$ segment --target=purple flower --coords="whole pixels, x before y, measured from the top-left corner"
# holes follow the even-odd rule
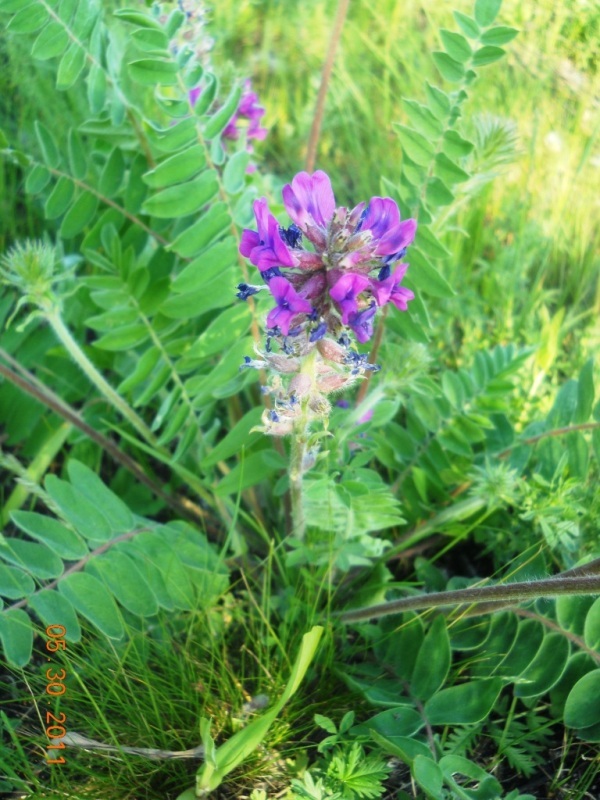
[[[394,272],[382,280],[371,279],[370,283],[373,294],[375,297],[379,306],[383,306],[388,302],[395,287],[399,286],[408,268],[408,264],[402,263],[397,266]],[[380,275],[384,272],[385,267],[380,271]],[[389,272],[389,267],[387,269]]]
[[[360,312],[353,314],[349,320],[349,325],[354,332],[358,341],[363,343],[369,340],[373,334],[373,319],[376,313],[377,307],[374,301],[370,307]]]
[[[282,194],[286,210],[293,221],[301,230],[308,234],[311,229],[315,227],[325,230],[329,224],[335,211],[335,200],[329,177],[322,171],[317,171],[312,175],[302,171],[293,178],[292,183],[284,186]]]
[[[254,211],[258,228],[258,232],[248,229],[244,229],[240,244],[240,253],[250,259],[251,263],[256,266],[262,271],[281,266],[293,267],[295,262],[288,248],[281,237],[279,224],[274,216],[270,213],[266,199],[262,198],[254,202]]]
[[[269,313],[267,319],[267,323],[270,328],[278,326],[284,336],[288,335],[289,330],[292,318],[300,313],[309,314],[312,310],[311,304],[300,296],[289,282],[284,277],[274,277],[269,284],[269,288],[275,299],[277,304]]]
[[[416,220],[412,219],[401,221],[400,213],[396,202],[390,198],[373,197],[356,229],[362,232],[370,231],[373,237],[374,252],[375,256],[389,256],[398,254],[414,240],[417,225]]]
[[[329,293],[341,310],[342,314],[342,322],[347,325],[350,314],[355,314],[358,310],[357,297],[369,284],[369,280],[366,276],[353,273],[344,273],[331,289]]]

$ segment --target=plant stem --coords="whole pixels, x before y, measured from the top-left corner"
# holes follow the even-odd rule
[[[291,534],[303,541],[306,531],[306,522],[304,510],[302,486],[304,473],[306,469],[305,461],[307,454],[307,446],[309,434],[309,402],[315,385],[316,375],[315,371],[317,350],[315,347],[305,358],[300,372],[310,378],[310,387],[306,395],[302,400],[302,412],[295,425],[291,437],[290,464],[289,474],[292,527]]]
[[[145,440],[152,444],[156,444],[155,436],[143,421],[128,404],[108,383],[88,358],[74,339],[63,321],[58,309],[53,308],[49,310],[44,309],[44,314],[58,338],[75,362],[99,391],[110,403],[142,436]]]
[[[336,53],[349,7],[350,0],[339,0],[325,62],[323,66],[321,81],[317,98],[314,115],[307,148],[307,153],[305,165],[308,172],[313,172],[315,165],[317,150],[324,113],[325,102]]]
[[[306,430],[303,431],[299,429],[298,432],[293,432],[292,437],[290,459],[290,492],[292,527],[292,535],[300,540],[304,539],[306,530],[306,522],[304,510],[302,487],[303,478],[302,467],[306,451]]]
[[[460,590],[439,592],[431,594],[405,598],[374,606],[340,613],[339,618],[345,623],[374,619],[408,610],[422,610],[445,606],[452,606],[496,600],[514,604],[541,597],[550,597],[562,595],[575,595],[600,594],[600,576],[592,575],[571,577],[558,577],[529,582],[521,582],[481,587],[471,587]]]

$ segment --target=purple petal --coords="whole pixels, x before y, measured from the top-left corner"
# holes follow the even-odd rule
[[[361,231],[369,230],[373,237],[373,244],[376,256],[384,256],[397,253],[410,244],[414,239],[417,225],[416,220],[412,219],[401,221],[400,213],[396,202],[390,198],[373,197],[370,202],[360,228]]]
[[[350,315],[356,313],[358,309],[356,297],[369,285],[369,279],[365,276],[353,273],[346,273],[340,278],[330,290],[330,295],[334,301],[338,304],[342,313],[342,323],[347,324]]]
[[[293,179],[291,184],[284,186],[282,194],[286,210],[294,222],[306,232],[307,227],[312,223],[322,228],[327,227],[335,211],[335,200],[329,177],[322,171],[316,171],[312,176],[305,172],[298,173]]]

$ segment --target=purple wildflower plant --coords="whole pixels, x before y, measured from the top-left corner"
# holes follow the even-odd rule
[[[267,317],[268,331],[267,352],[259,352],[260,360],[247,365],[270,369],[276,373],[293,375],[286,388],[279,378],[274,387],[276,420],[266,412],[263,417],[264,431],[278,435],[294,432],[302,408],[311,417],[328,415],[330,408],[326,395],[342,391],[377,366],[368,363],[366,355],[359,354],[352,342],[366,343],[372,338],[377,311],[389,302],[404,312],[415,294],[401,284],[409,265],[402,260],[415,235],[416,220],[402,220],[396,201],[388,197],[376,197],[351,209],[337,207],[330,179],[323,170],[312,173],[300,172],[282,190],[284,206],[293,223],[288,227],[280,226],[264,198],[254,202],[257,230],[244,229],[239,251],[259,270],[276,304]],[[249,296],[245,284],[238,296]],[[296,400],[290,405],[290,392]]]

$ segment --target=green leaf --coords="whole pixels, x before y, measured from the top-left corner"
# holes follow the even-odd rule
[[[146,184],[152,188],[165,188],[192,178],[204,169],[206,162],[205,150],[200,146],[196,144],[168,158],[151,171],[144,174],[143,179]]]
[[[166,85],[173,85],[177,84],[177,64],[169,59],[156,57],[137,60],[128,63],[129,72],[133,80],[145,86]]]
[[[34,3],[19,11],[14,15],[5,28],[13,34],[21,34],[32,33],[36,31],[46,23],[48,19],[48,13],[42,4]]]
[[[244,188],[246,171],[250,158],[250,154],[245,150],[241,150],[231,156],[227,162],[223,171],[223,184],[226,191],[231,195],[235,195]]]
[[[417,248],[412,248],[410,255],[411,265],[409,271],[409,275],[413,284],[433,296],[444,298],[452,297],[456,294],[450,285],[437,269],[432,266],[432,265],[422,252]]]
[[[149,129],[148,134],[149,138],[154,145],[160,152],[167,153],[172,153],[192,144],[197,144],[197,135],[196,122],[192,117],[183,120],[165,129],[155,130]]]
[[[237,109],[240,101],[242,90],[240,86],[235,86],[230,93],[222,106],[208,121],[204,127],[204,137],[209,140],[212,139],[220,134],[231,120]]]
[[[32,537],[45,544],[61,558],[69,560],[77,560],[89,554],[89,549],[85,542],[75,533],[51,517],[33,512],[21,511],[11,512],[11,518],[18,527]]]
[[[470,175],[460,167],[443,153],[437,153],[435,160],[435,174],[447,184],[451,184],[463,182],[469,179]]]
[[[132,31],[131,36],[131,40],[136,44],[137,48],[149,53],[153,53],[159,55],[163,55],[169,49],[169,42],[168,38],[163,30],[151,29],[145,28]],[[185,106],[189,111],[187,102],[182,102]],[[180,105],[177,101],[174,102]]]
[[[74,185],[71,179],[64,176],[58,180],[46,201],[44,210],[46,218],[51,220],[60,217],[67,209],[71,203],[74,193]]]
[[[591,415],[594,403],[595,395],[595,391],[593,375],[594,367],[594,361],[590,358],[583,367],[579,375],[577,389],[577,406],[572,419],[573,424],[579,424],[586,423],[589,419]]]
[[[454,791],[453,797],[473,798],[479,800],[498,800],[502,793],[502,788],[498,781],[472,760],[456,755],[447,755],[440,759],[439,764],[445,779]],[[477,790],[467,791],[463,794],[458,794],[464,785],[464,780],[455,781],[454,776],[456,774],[463,776],[478,784]],[[519,800],[535,800],[531,796],[521,795]]]
[[[395,124],[396,129],[402,146],[412,161],[422,166],[428,166],[432,160],[435,152],[433,146],[426,138],[412,129],[403,125]]]
[[[198,341],[185,353],[185,361],[208,357],[226,348],[229,344],[245,335],[249,328],[252,320],[252,312],[246,304],[236,304],[219,315],[201,335]]]
[[[32,0],[0,0],[0,13],[14,13],[19,11],[22,9],[32,5]]]
[[[113,12],[113,16],[140,27],[153,30],[163,31],[161,24],[152,16],[140,10],[133,8],[125,8],[121,9],[118,9]]]
[[[545,637],[540,648],[531,662],[515,682],[515,696],[525,698],[537,697],[551,689],[559,680],[565,670],[569,655],[569,641],[560,633],[551,633]]]
[[[90,108],[93,114],[98,114],[105,108],[107,97],[107,80],[103,69],[93,63],[89,72],[87,81],[88,85],[87,95]]]
[[[231,226],[231,219],[228,212],[227,204],[223,202],[217,202],[212,205],[206,213],[190,226],[183,231],[166,249],[172,250],[184,258],[195,256],[208,245],[227,228]]]
[[[36,120],[34,124],[36,135],[41,149],[44,162],[49,166],[53,168],[59,167],[61,161],[59,151],[55,140],[53,136],[47,128],[43,124]]]
[[[101,174],[98,187],[100,193],[106,197],[112,198],[119,190],[123,182],[125,175],[125,163],[121,149],[116,146],[111,152],[105,164]]]
[[[540,623],[534,620],[526,620],[518,626],[516,638],[509,652],[495,671],[495,674],[514,681],[523,672],[532,661],[544,641],[544,632]]]
[[[32,653],[33,637],[33,627],[29,616],[21,609],[9,609],[0,613],[0,635],[5,655],[9,663],[16,667],[23,667],[29,662]]]
[[[502,687],[502,682],[498,677],[484,680],[472,681],[441,690],[425,703],[425,713],[431,725],[444,725],[469,724],[481,721],[491,712]]]
[[[73,16],[76,11],[80,0],[60,0],[58,11],[58,15],[68,27],[69,25],[70,27]]]
[[[70,41],[68,33],[60,23],[55,21],[50,21],[39,34],[32,47],[31,55],[38,60],[46,60],[62,54],[66,49]]]
[[[77,42],[73,42],[66,51],[61,60],[58,68],[56,85],[57,89],[62,91],[70,88],[76,83],[86,63],[86,58],[84,48]]]
[[[87,175],[87,160],[84,148],[79,135],[75,129],[71,128],[69,132],[69,142],[68,146],[69,166],[74,177],[82,180]]]
[[[440,34],[445,49],[451,58],[460,63],[466,63],[471,58],[472,52],[471,48],[467,40],[460,34],[445,29],[441,29]]]
[[[0,550],[0,557],[6,561],[24,569],[32,575],[42,580],[53,579],[57,578],[62,574],[64,567],[62,560],[55,555],[46,545],[22,540],[11,537]]]
[[[207,600],[199,595],[190,575],[191,571],[183,565],[176,552],[170,548],[163,535],[156,533],[140,533],[128,544],[127,553],[133,557],[142,556],[145,564],[145,568],[139,567],[145,576],[148,569],[153,572],[152,567],[156,564],[160,565],[158,572],[159,580],[164,586],[173,607],[185,610],[197,607],[199,602],[201,607],[214,603],[214,598],[212,594]],[[156,574],[148,582],[154,589],[157,580]],[[163,599],[159,598],[162,606]]]
[[[158,612],[157,600],[137,566],[134,560],[122,552],[113,550],[96,558],[87,568],[103,581],[119,603],[133,614],[145,617],[152,616]]]
[[[190,419],[190,410],[185,403],[181,403],[176,412],[168,414],[169,420],[167,426],[165,427],[158,440],[159,445],[163,445],[169,443],[178,435],[188,419]]]
[[[0,563],[0,595],[7,598],[14,599],[20,599],[32,594],[35,590],[35,583],[28,573],[19,568]]]
[[[500,46],[509,42],[516,37],[519,32],[518,29],[506,26],[497,26],[488,30],[482,35],[480,40],[482,44],[487,45]]]
[[[117,352],[118,351],[130,350],[143,343],[149,338],[150,334],[147,327],[142,323],[135,323],[110,332],[100,337],[93,342],[94,347],[104,350]]]
[[[426,85],[426,92],[428,97],[430,108],[439,120],[444,121],[450,112],[451,106],[451,102],[449,96],[443,91],[437,87],[427,82]]]
[[[403,99],[403,103],[406,109],[409,120],[416,130],[429,139],[436,139],[442,132],[443,126],[435,115],[427,106],[412,100]]]
[[[28,174],[25,184],[25,191],[29,194],[39,194],[47,185],[51,179],[51,175],[47,168],[40,164],[35,164]]]
[[[502,48],[493,46],[484,46],[475,52],[472,62],[474,67],[481,67],[495,62],[504,56],[505,52]]]
[[[434,621],[424,639],[418,653],[411,684],[411,694],[424,702],[433,696],[444,683],[449,672],[451,660],[450,643],[444,617],[439,615]]]
[[[117,388],[118,394],[124,394],[129,392],[149,377],[153,372],[161,356],[160,351],[155,348],[148,348],[140,358],[135,360],[135,365],[133,369]]]
[[[78,612],[92,623],[102,633],[110,639],[121,639],[124,634],[124,630],[120,613],[112,596],[101,582],[92,575],[81,572],[77,572],[69,575],[59,582],[59,591],[72,605]]]
[[[75,612],[72,605],[65,597],[55,590],[43,589],[31,597],[29,601],[29,606],[40,618],[45,625],[62,624],[66,629],[65,639],[69,642],[78,642],[81,638],[81,629]]]
[[[446,53],[442,51],[433,51],[432,56],[438,70],[444,79],[450,82],[459,82],[464,78],[465,72],[464,68],[461,63],[457,62]]]
[[[197,793],[213,791],[220,785],[225,777],[248,757],[264,740],[270,727],[286,704],[297,691],[314,656],[324,628],[315,625],[309,633],[304,634],[299,652],[293,666],[289,680],[283,693],[276,704],[259,718],[254,720],[232,736],[216,750],[215,756],[216,768],[213,766],[200,768],[197,778]]]
[[[556,614],[556,618],[561,628],[566,631],[572,632],[579,636],[583,635],[586,616],[593,602],[593,598],[588,596],[566,595],[557,597],[555,602]]]
[[[53,475],[47,475],[44,486],[64,516],[84,538],[93,542],[104,543],[110,539],[112,532],[107,520],[95,503],[87,499],[85,495],[70,484]]]
[[[473,143],[465,139],[455,130],[449,130],[444,135],[442,146],[444,152],[449,159],[465,157],[470,154],[474,147]]]
[[[186,216],[197,211],[214,197],[218,191],[218,183],[215,170],[207,170],[197,178],[188,182],[167,188],[147,200],[144,205],[144,211],[152,216],[171,219]]]
[[[199,289],[215,279],[225,270],[237,263],[238,255],[236,241],[232,236],[214,244],[188,265],[173,282],[172,287],[174,291],[188,293]],[[229,305],[233,298],[227,297],[227,303],[222,304]],[[221,294],[224,288],[221,286]],[[232,280],[232,285],[236,282]]]
[[[198,117],[202,117],[208,110],[215,99],[218,86],[216,77],[210,73],[205,73],[202,90],[193,108],[194,114]]]
[[[98,198],[89,192],[83,191],[64,217],[60,229],[61,238],[70,239],[77,235],[91,222],[95,215],[98,207]]]
[[[417,784],[426,792],[427,796],[436,800],[440,800],[444,797],[443,792],[443,783],[444,779],[442,771],[432,757],[426,757],[422,755],[417,755],[414,759],[411,772]]]
[[[135,519],[133,514],[126,504],[115,493],[110,490],[93,470],[72,457],[68,464],[68,473],[73,486],[92,502],[100,506],[102,510],[102,516],[106,518],[114,533],[122,533],[132,531],[135,527]]]
[[[584,628],[584,639],[587,646],[595,651],[600,651],[600,598],[597,598],[593,603],[586,616]]]
[[[478,39],[480,34],[480,29],[476,21],[471,17],[459,11],[453,11],[454,18],[467,37],[474,39]]]
[[[449,205],[454,201],[454,196],[442,180],[436,177],[430,177],[427,183],[426,190],[426,199],[430,208],[434,208]]]
[[[474,15],[476,20],[481,26],[486,27],[492,24],[498,14],[503,0],[476,0],[474,11]]]
[[[241,458],[239,462],[217,485],[214,490],[214,494],[219,497],[223,497],[237,493],[257,484],[269,477],[273,476],[276,472],[285,468],[285,463],[282,458],[280,463],[271,451],[261,451]]]
[[[208,454],[201,462],[201,466],[203,470],[213,466],[220,461],[223,461],[234,455],[241,453],[243,446],[250,447],[261,438],[261,434],[257,433],[250,434],[250,430],[259,424],[262,412],[262,408],[253,408],[245,414],[227,434]]]
[[[600,669],[595,669],[579,679],[568,695],[565,706],[564,715],[564,721],[566,726],[577,729],[586,728],[600,724]]]

